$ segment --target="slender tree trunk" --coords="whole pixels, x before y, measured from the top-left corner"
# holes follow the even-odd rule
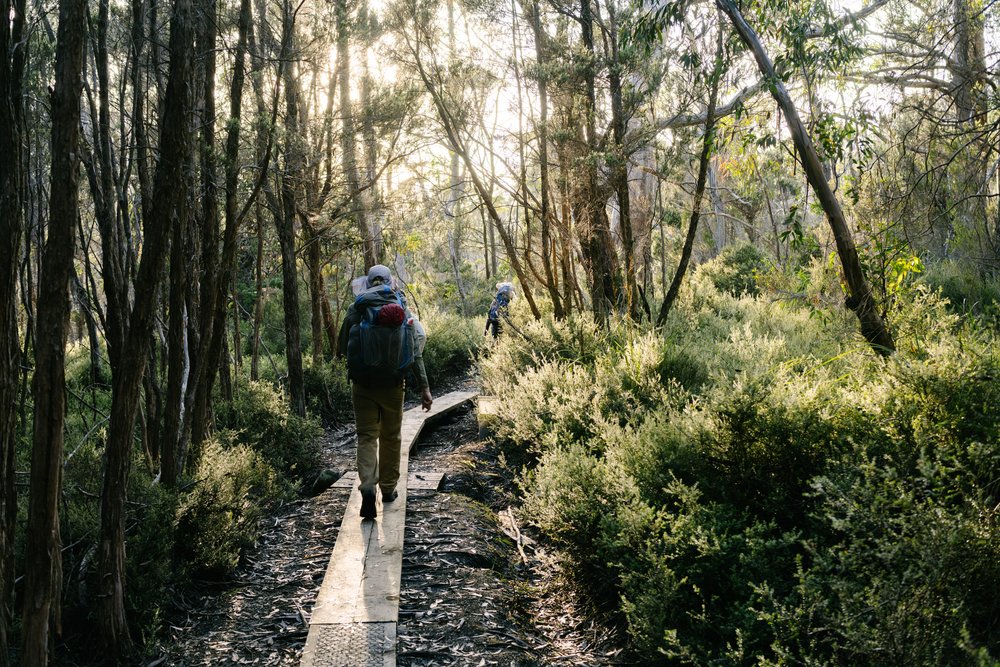
[[[257,233],[257,245],[255,269],[255,301],[251,350],[251,380],[259,380],[259,365],[260,331],[263,318],[263,224],[261,206],[257,203],[255,210]]]
[[[289,0],[284,1],[282,56],[284,63],[286,106],[286,137],[285,168],[282,175],[281,194],[282,205],[281,216],[275,218],[282,259],[283,303],[289,388],[292,410],[296,415],[305,416],[304,384],[300,336],[298,287],[294,228],[296,217],[296,183],[301,170],[298,142],[298,83],[291,59],[294,55],[294,18]]]
[[[374,252],[376,258],[384,258],[382,222],[384,218],[382,196],[378,180],[378,143],[373,120],[375,112],[371,95],[372,79],[370,73],[367,54],[363,51],[361,56],[363,65],[361,88],[361,106],[362,110],[361,133],[364,143],[364,176],[367,189],[365,195],[366,210],[369,222],[369,228],[373,236]],[[328,159],[332,166],[332,155]]]
[[[828,182],[813,144],[783,83],[777,76],[769,57],[755,33],[732,0],[716,0],[717,6],[729,17],[741,40],[754,55],[761,73],[771,82],[770,91],[784,114],[810,184],[817,195],[833,232],[849,293],[844,305],[855,312],[859,320],[861,333],[877,354],[888,355],[896,351],[893,338],[878,310],[873,293],[863,270],[849,226],[839,203]]]
[[[14,576],[14,534],[17,511],[15,487],[15,457],[18,386],[20,370],[20,349],[17,312],[17,287],[20,247],[23,231],[24,164],[22,159],[23,117],[22,80],[27,44],[22,42],[25,6],[23,0],[0,0],[0,16],[11,18],[0,21],[0,667],[8,667],[8,652],[11,642]]]
[[[112,660],[121,658],[131,650],[131,644],[125,610],[125,497],[132,453],[132,442],[142,380],[145,370],[156,305],[155,292],[162,270],[169,233],[173,226],[184,223],[187,213],[186,179],[184,172],[188,164],[191,103],[193,33],[191,0],[175,0],[170,33],[170,67],[160,132],[160,159],[156,169],[150,220],[146,221],[144,243],[135,286],[136,298],[122,355],[131,362],[123,366],[114,378],[111,417],[106,453],[104,482],[101,497],[101,523],[99,536],[97,617],[100,638],[107,656]]]
[[[723,33],[720,26],[718,35],[715,65],[712,73],[710,95],[706,117],[702,146],[689,226],[679,263],[669,288],[666,293],[657,318],[656,326],[663,326],[676,299],[690,260],[699,222],[701,208],[704,197],[711,157],[714,147],[716,132],[716,120],[715,116],[723,59]]]
[[[349,195],[352,200],[352,210],[361,236],[363,253],[366,271],[380,261],[375,251],[375,241],[368,220],[368,208],[365,195],[361,190],[357,164],[355,128],[352,104],[350,97],[351,68],[349,42],[348,11],[347,0],[336,0],[337,55],[340,101],[340,113],[342,121],[341,143],[343,166]]]
[[[42,666],[48,664],[48,649],[53,636],[61,633],[62,562],[59,523],[59,503],[62,483],[65,407],[65,363],[66,331],[70,309],[69,286],[73,268],[78,205],[80,115],[85,37],[86,0],[60,0],[56,53],[56,79],[51,101],[52,137],[49,224],[41,270],[39,302],[37,313],[35,368],[33,380],[34,423],[27,535],[22,654],[23,665]]]
[[[540,3],[534,0],[530,8],[530,20],[534,36],[536,56],[539,106],[538,141],[540,188],[540,219],[543,269],[550,297],[553,304],[553,313],[556,319],[562,319],[565,315],[564,309],[551,259],[554,246],[551,227],[550,192],[550,179],[548,159],[548,104],[548,75],[545,68],[548,57],[546,47],[546,36],[542,27]]]
[[[190,410],[190,436],[193,446],[199,447],[207,435],[210,404],[215,369],[211,363],[210,349],[217,321],[216,308],[221,292],[225,292],[228,286],[219,278],[222,270],[219,254],[219,227],[217,165],[215,145],[216,104],[215,100],[217,9],[216,0],[200,0],[201,8],[196,39],[196,49],[203,62],[202,100],[203,104],[200,127],[202,131],[200,151],[201,155],[201,264],[200,291],[197,308],[189,310],[197,328],[197,336],[193,343],[196,354],[192,359],[191,385],[189,392],[193,391]]]
[[[167,488],[173,488],[177,482],[179,450],[185,412],[184,396],[188,378],[188,370],[186,342],[186,309],[185,296],[189,287],[186,255],[185,230],[176,226],[172,235],[170,257],[167,350],[167,385],[164,428],[164,432],[160,440],[160,481]]]
[[[203,150],[207,153],[202,165],[208,174],[204,188],[206,200],[203,217],[206,230],[203,243],[211,244],[212,250],[204,250],[205,261],[210,261],[218,267],[210,272],[206,271],[202,292],[202,312],[201,343],[197,368],[193,381],[196,385],[192,419],[191,444],[197,450],[207,436],[209,428],[211,397],[222,360],[224,342],[227,335],[226,321],[230,290],[234,279],[238,233],[241,220],[237,198],[238,192],[240,124],[246,69],[245,63],[252,13],[250,0],[241,0],[233,74],[230,90],[230,106],[224,157],[225,179],[225,228],[223,235],[221,257],[218,253],[218,214],[215,202],[217,189],[214,183],[216,168],[214,157],[214,120],[206,125]],[[211,74],[209,81],[214,81],[215,61],[215,2],[208,0],[206,7],[208,33],[201,40],[212,54],[206,61],[206,72]],[[205,114],[214,119],[215,111],[214,93],[205,88]],[[183,463],[186,452],[182,439],[179,462]]]
[[[600,192],[597,160],[598,144],[596,125],[596,55],[594,46],[592,0],[580,0],[580,22],[584,49],[588,57],[583,66],[583,74],[586,91],[585,121],[584,126],[588,154],[584,165],[585,201],[590,231],[584,244],[584,253],[590,257],[592,272],[591,293],[595,315],[600,319],[606,319],[612,310],[620,305],[619,287],[621,280],[606,210],[605,199]]]
[[[625,138],[628,122],[625,113],[621,72],[622,68],[618,40],[618,22],[614,7],[614,2],[607,2],[610,26],[607,35],[610,42],[609,87],[612,117],[611,124],[614,143],[614,152],[611,178],[619,209],[619,221],[622,237],[625,289],[623,306],[633,319],[638,320],[640,316],[638,292],[636,278],[635,243],[631,210],[631,196],[628,179],[628,157],[625,152]]]
[[[322,260],[320,236],[312,225],[304,220],[302,226],[306,248],[306,261],[308,274],[311,320],[311,328],[312,342],[311,349],[313,367],[319,367],[323,359],[323,336],[322,303],[325,299],[322,274]]]
[[[86,160],[91,193],[94,203],[95,215],[101,236],[102,258],[101,267],[105,300],[105,334],[112,374],[120,368],[129,306],[128,284],[129,278],[129,234],[118,218],[113,194],[110,113],[110,80],[107,41],[110,17],[109,0],[100,0],[98,22],[98,46],[95,53],[95,63],[100,85],[99,96],[100,107],[94,147],[97,159]],[[141,17],[137,15],[132,18],[141,22]]]

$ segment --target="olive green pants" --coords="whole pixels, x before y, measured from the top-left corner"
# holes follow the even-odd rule
[[[361,491],[373,491],[377,484],[385,494],[390,494],[395,488],[400,475],[401,426],[403,412],[404,386],[373,389],[354,383],[351,387],[358,442],[357,451],[357,467]]]

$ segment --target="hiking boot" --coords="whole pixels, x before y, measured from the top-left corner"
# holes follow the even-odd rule
[[[397,499],[398,493],[396,489],[393,489],[391,492],[387,493],[383,491],[382,494],[382,499],[383,503],[388,503],[392,502]]]
[[[364,519],[375,519],[377,516],[376,503],[376,495],[373,490],[369,491],[361,490],[362,502],[360,512],[360,516]]]

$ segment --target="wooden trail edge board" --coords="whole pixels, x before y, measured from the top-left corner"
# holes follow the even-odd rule
[[[397,486],[398,498],[387,506],[378,500],[378,518],[373,521],[362,521],[360,517],[361,495],[356,485],[352,490],[338,536],[311,617],[301,667],[396,667],[396,625],[398,621],[400,586],[406,506],[409,453],[427,420],[450,411],[475,398],[476,392],[451,392],[435,399],[432,409],[426,413],[419,407],[405,411],[403,419],[400,470],[400,482]]]

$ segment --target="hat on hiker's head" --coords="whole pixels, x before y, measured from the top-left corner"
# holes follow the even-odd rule
[[[379,285],[391,285],[391,273],[389,268],[378,263],[370,268],[367,275],[367,286],[370,288]]]
[[[498,293],[513,295],[514,291],[514,287],[512,283],[508,282],[502,282],[497,284]]]

